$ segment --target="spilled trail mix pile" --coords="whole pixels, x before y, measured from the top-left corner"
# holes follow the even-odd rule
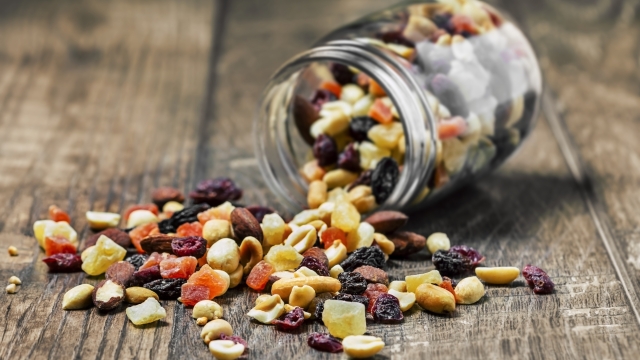
[[[352,357],[367,357],[379,352],[385,345],[380,338],[365,335],[368,321],[391,324],[402,323],[405,313],[417,304],[424,310],[438,314],[452,313],[459,304],[474,304],[485,295],[484,284],[507,284],[519,277],[520,269],[513,267],[479,267],[485,258],[474,249],[463,245],[450,246],[449,238],[443,233],[434,233],[427,239],[419,234],[400,230],[408,220],[407,215],[394,211],[381,211],[370,215],[362,221],[360,213],[342,188],[332,190],[317,208],[303,211],[287,221],[271,208],[256,206],[245,207],[229,202],[241,199],[242,191],[228,178],[202,181],[191,195],[193,205],[183,206],[184,196],[173,188],[160,188],[152,193],[153,204],[132,205],[122,214],[87,211],[87,223],[96,232],[84,240],[82,250],[78,256],[79,237],[70,224],[70,217],[56,205],[49,208],[49,219],[36,221],[33,228],[36,239],[46,254],[44,261],[52,273],[83,271],[92,276],[104,275],[105,279],[95,286],[84,284],[74,287],[65,294],[61,304],[64,310],[86,309],[94,306],[106,313],[126,304],[126,315],[134,325],[153,323],[167,316],[158,300],[177,300],[187,307],[193,307],[193,317],[202,328],[201,337],[216,358],[233,359],[249,354],[247,342],[234,334],[231,325],[225,320],[223,308],[212,300],[225,294],[228,289],[245,285],[257,292],[263,292],[247,315],[256,321],[274,326],[274,331],[289,331],[297,329],[306,321],[321,321],[329,332],[308,334],[308,345],[320,351],[343,352]],[[401,257],[421,251],[425,246],[432,253],[435,270],[422,274],[409,275],[403,280],[391,281],[384,269],[388,257]],[[553,292],[553,283],[544,271],[528,264],[523,270],[523,275],[536,294],[544,294]],[[7,293],[16,293],[21,280],[12,276]],[[465,277],[475,271],[476,276]]]

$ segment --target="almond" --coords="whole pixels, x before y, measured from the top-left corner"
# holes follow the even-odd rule
[[[416,233],[404,231],[397,231],[389,235],[389,239],[394,243],[395,247],[394,252],[391,254],[394,256],[404,256],[413,254],[418,252],[424,248],[426,244],[426,238],[423,236]]]
[[[140,244],[142,248],[146,253],[150,254],[154,252],[162,253],[165,252],[173,255],[173,251],[171,246],[172,240],[177,237],[164,234],[155,234],[147,237],[141,240]]]
[[[378,283],[383,284],[388,287],[389,281],[387,273],[383,270],[371,266],[365,265],[357,268],[352,271],[359,273],[366,279],[368,283]]]
[[[263,239],[263,233],[259,223],[256,218],[252,215],[250,211],[244,208],[235,208],[231,213],[231,218],[230,216],[233,231],[235,236],[236,242],[240,243],[245,238],[250,236],[255,238],[262,243]]]
[[[172,187],[160,187],[153,190],[152,195],[152,202],[156,204],[161,209],[166,203],[170,201],[174,201],[180,203],[184,202],[185,198],[183,194],[179,190]]]
[[[380,211],[373,214],[364,220],[366,222],[372,225],[376,232],[386,234],[390,233],[398,229],[406,224],[409,218],[404,214],[400,212],[396,211]]]
[[[87,238],[84,243],[84,249],[89,247],[95,245],[98,239],[101,235],[105,235],[112,240],[125,249],[131,247],[131,239],[129,234],[119,229],[113,228],[107,229],[92,235]]]
[[[120,305],[124,301],[125,288],[118,280],[106,279],[97,284],[92,293],[92,298],[93,302],[98,309],[104,311],[112,310]]]
[[[107,270],[105,276],[106,279],[116,280],[125,286],[128,286],[132,278],[135,271],[135,267],[128,262],[124,261],[120,261],[111,265]]]

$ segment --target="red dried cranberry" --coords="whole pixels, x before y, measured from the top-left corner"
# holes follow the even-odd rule
[[[379,296],[388,292],[388,288],[385,285],[376,283],[371,283],[367,285],[367,290],[362,294],[369,299],[369,305],[367,308],[367,313],[371,313],[373,309],[373,306],[376,300]]]
[[[522,271],[523,276],[529,285],[533,290],[535,294],[549,294],[553,293],[554,289],[554,283],[545,271],[536,266],[531,265],[527,264]]]
[[[304,313],[303,309],[299,307],[295,307],[292,311],[280,317],[280,319],[274,320],[273,323],[278,330],[285,331],[290,331],[295,330],[301,327],[304,321]]]
[[[371,178],[371,183],[372,193],[374,196],[377,204],[383,204],[389,197],[394,189],[399,177],[399,167],[395,160],[389,157],[385,157],[379,161],[372,173]]]
[[[458,253],[463,256],[470,260],[473,267],[477,267],[480,263],[484,261],[485,257],[482,255],[475,249],[465,245],[454,245],[449,250],[450,253]]]
[[[243,193],[241,188],[237,187],[235,183],[230,179],[225,177],[219,177],[219,178],[204,180],[197,185],[196,190],[191,192],[189,196],[193,199],[194,203],[206,203],[212,206],[217,206],[227,201],[237,200],[241,198]]]
[[[141,270],[136,271],[133,275],[130,281],[129,286],[142,286],[155,280],[162,279],[160,270],[159,265],[155,265]]]
[[[236,344],[240,344],[244,346],[245,350],[244,350],[243,354],[246,354],[248,349],[248,345],[247,341],[242,338],[238,336],[230,335],[232,336],[230,336],[223,333],[221,334],[220,335],[220,340],[228,340],[232,341]]]
[[[171,247],[174,254],[180,257],[185,256],[192,256],[196,258],[200,258],[205,255],[207,242],[206,240],[200,237],[196,236],[188,236],[190,237],[177,238],[173,239],[171,243]]]
[[[361,170],[360,163],[360,158],[358,150],[355,147],[355,143],[349,143],[345,148],[343,152],[339,154],[338,159],[338,167],[346,170],[354,172],[358,172]]]
[[[352,82],[354,77],[354,73],[345,65],[340,63],[331,63],[329,67],[332,74],[336,82],[338,82],[341,86]]]
[[[67,253],[58,253],[45,258],[42,260],[49,268],[49,272],[54,273],[63,273],[76,272],[81,271],[82,261],[80,255]]]
[[[320,134],[317,138],[313,146],[313,155],[317,160],[319,166],[327,166],[335,164],[338,158],[337,146],[333,138],[329,136],[324,134]]]
[[[361,116],[359,117],[354,117],[349,123],[349,134],[356,142],[361,142],[369,139],[367,134],[370,129],[379,123],[372,118],[367,116]]]
[[[379,322],[386,323],[400,323],[403,319],[403,314],[401,310],[398,298],[388,293],[380,294],[374,302],[372,309],[374,320]]]
[[[311,333],[308,337],[307,342],[309,346],[317,350],[325,352],[335,353],[342,352],[343,348],[341,342],[337,339],[328,334],[322,333]]]
[[[314,257],[309,256],[305,256],[301,262],[298,269],[304,266],[314,271],[320,276],[330,276],[328,268],[318,259]]]
[[[339,274],[337,279],[341,283],[341,287],[340,291],[347,294],[355,295],[359,295],[365,292],[367,288],[367,282],[365,278],[360,273],[354,272],[344,272]]]
[[[317,89],[314,93],[310,101],[316,111],[319,112],[321,109],[323,104],[328,102],[337,100],[337,97],[331,92],[327,90],[323,89]]]
[[[367,170],[363,172],[362,172],[358,178],[352,183],[348,186],[346,190],[349,191],[355,187],[359,185],[365,185],[370,186],[371,182],[371,178],[372,170]]]

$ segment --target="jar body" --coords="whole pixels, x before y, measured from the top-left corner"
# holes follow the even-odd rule
[[[534,54],[523,33],[494,8],[476,0],[443,0],[439,2],[417,2],[403,3],[364,18],[331,33],[320,41],[313,49],[285,64],[271,81],[256,119],[257,154],[268,184],[295,205],[303,203],[304,199],[292,193],[305,193],[307,182],[346,173],[346,179],[325,179],[330,186],[353,188],[354,181],[371,187],[377,206],[406,209],[424,207],[463,185],[497,168],[515,151],[531,130],[536,118],[542,87],[541,74]],[[273,176],[279,166],[285,170],[282,176]],[[392,182],[395,187],[391,191],[385,182]],[[273,146],[272,156],[265,156]]]

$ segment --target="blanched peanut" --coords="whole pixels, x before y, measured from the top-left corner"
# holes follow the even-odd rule
[[[427,247],[430,253],[434,253],[439,250],[449,251],[450,247],[450,241],[448,237],[445,233],[437,232],[430,235],[427,239]]]
[[[380,248],[382,250],[384,254],[389,255],[390,255],[394,252],[395,248],[395,244],[390,240],[383,234],[379,233],[374,233],[373,238],[376,243]]]
[[[485,292],[484,286],[477,277],[473,276],[462,279],[454,289],[456,302],[460,304],[472,304],[477,302],[484,296]]]
[[[400,292],[407,292],[407,285],[406,281],[392,281],[389,285],[388,289],[390,290],[394,290]]]
[[[324,276],[316,276],[312,277],[307,277],[288,279],[281,279],[273,283],[271,290],[271,294],[278,295],[284,299],[288,299],[294,286],[301,286],[308,285],[315,290],[316,294],[326,292],[336,292],[340,290],[341,286],[340,282],[336,279]]]
[[[284,312],[284,303],[281,297],[277,294],[276,294],[269,297],[265,298],[260,302],[256,301],[257,305],[247,313],[247,315],[262,323],[269,324],[274,320],[281,316]]]
[[[389,157],[392,153],[387,149],[380,148],[373,143],[365,141],[358,145],[358,151],[360,155],[360,166],[364,169],[374,169],[380,160],[385,157]]]
[[[176,201],[170,201],[166,203],[165,203],[163,207],[162,208],[162,212],[167,213],[173,213],[184,209],[184,205]]]
[[[338,275],[344,272],[344,270],[340,265],[336,265],[332,267],[331,268],[329,272],[330,272],[330,276],[337,279]]]
[[[319,276],[316,272],[304,266],[297,270],[293,273],[294,277],[294,278],[311,277],[315,276]]]
[[[391,289],[389,289],[388,294],[395,296],[399,301],[401,310],[403,311],[407,311],[412,308],[415,303],[416,299],[416,295],[414,293],[406,292],[401,292]]]
[[[377,206],[375,198],[372,194],[372,190],[370,186],[364,185],[358,185],[350,190],[347,196],[347,200],[353,204],[360,213],[366,213],[371,211]]]
[[[251,270],[256,264],[262,260],[263,256],[263,251],[262,244],[256,238],[249,236],[244,239],[241,244],[239,249],[240,255],[240,263],[243,267],[243,272],[245,275],[249,274]]]
[[[326,183],[327,187],[330,189],[346,186],[353,182],[358,178],[358,174],[353,172],[342,169],[336,169],[328,172],[324,175],[322,181]]]
[[[385,345],[381,338],[364,335],[351,335],[344,338],[342,342],[344,352],[349,356],[355,358],[367,358],[373,356],[382,350]]]
[[[238,267],[240,260],[240,253],[239,248],[236,242],[229,238],[224,238],[213,244],[207,254],[207,262],[212,269],[219,269],[231,274]]]
[[[21,285],[22,283],[20,279],[16,276],[11,276],[8,281],[10,284]]]
[[[307,197],[308,205],[310,209],[315,209],[319,207],[323,203],[327,201],[327,184],[323,181],[319,180],[315,180],[309,184],[309,187]]]
[[[17,291],[17,286],[14,284],[9,284],[5,289],[8,294],[15,294],[18,290]]]
[[[231,235],[231,226],[229,220],[217,219],[213,219],[206,222],[203,227],[203,238],[207,241],[209,248],[218,241],[224,238],[229,238]]]
[[[336,112],[330,116],[321,118],[314,122],[310,128],[310,132],[313,137],[316,138],[321,134],[325,134],[330,136],[334,136],[344,131],[348,128],[349,124],[350,117],[341,113]]]
[[[317,233],[315,228],[311,225],[307,224],[308,225],[303,225],[293,231],[287,238],[284,242],[285,245],[292,246],[297,252],[301,254],[303,253],[314,245],[317,239]]]
[[[121,215],[114,213],[104,212],[86,211],[86,217],[89,227],[94,230],[101,230],[113,227],[117,227],[120,222]]]
[[[233,332],[231,325],[226,321],[222,319],[216,319],[206,324],[201,331],[201,337],[206,344],[209,344],[211,341],[219,339],[221,334],[231,336]]]
[[[295,277],[293,272],[287,271],[276,271],[271,275],[280,279],[290,279]]]
[[[427,283],[419,285],[415,292],[416,298],[416,302],[424,309],[439,314],[451,312],[455,311],[455,299],[452,293],[438,286]]]
[[[326,230],[327,226],[325,222],[321,220],[315,220],[307,224],[315,228],[318,235],[319,237],[321,233],[321,231]]]
[[[319,209],[312,209],[310,210],[304,210],[294,216],[294,217],[289,224],[290,226],[293,225],[300,226],[308,224],[313,221],[318,220],[322,220],[324,216],[324,212]]]
[[[516,267],[495,267],[491,268],[485,267],[479,267],[475,269],[476,276],[488,284],[492,284],[501,285],[508,284],[515,280],[520,274],[520,270]]]
[[[204,317],[207,321],[222,318],[223,314],[223,308],[217,303],[211,300],[204,300],[197,302],[193,309],[192,317],[198,319]]]
[[[327,256],[330,268],[342,262],[347,256],[347,249],[345,245],[339,240],[335,240],[333,244],[329,248],[325,249],[325,255]]]
[[[229,288],[234,288],[239,285],[242,281],[243,273],[243,267],[240,263],[237,268],[231,273],[227,276],[229,276]]]
[[[359,248],[371,246],[373,242],[374,238],[375,229],[372,225],[366,222],[361,222],[358,226],[357,230],[348,233],[347,238],[347,252],[352,252]]]
[[[239,343],[235,343],[230,340],[214,340],[209,343],[209,349],[211,353],[216,359],[225,360],[233,360],[239,358],[243,353],[245,349],[244,345]]]
[[[315,290],[311,287],[307,285],[300,286],[294,286],[291,291],[289,298],[289,304],[293,306],[297,306],[306,309],[311,302],[316,296]]]
[[[317,160],[312,160],[304,165],[300,171],[301,176],[305,179],[307,183],[311,183],[313,181],[317,180],[321,180],[325,174],[325,170],[317,164]]]
[[[355,84],[346,84],[342,87],[340,99],[349,103],[353,105],[359,100],[365,96],[364,90],[359,86]]]
[[[92,300],[92,293],[94,289],[94,286],[87,284],[81,284],[71,289],[66,292],[63,298],[62,306],[63,310],[67,310],[84,309],[91,307],[93,303]]]
[[[155,223],[159,222],[159,218],[152,212],[148,210],[136,210],[131,213],[127,221],[127,228],[132,228],[141,225],[149,223]]]

